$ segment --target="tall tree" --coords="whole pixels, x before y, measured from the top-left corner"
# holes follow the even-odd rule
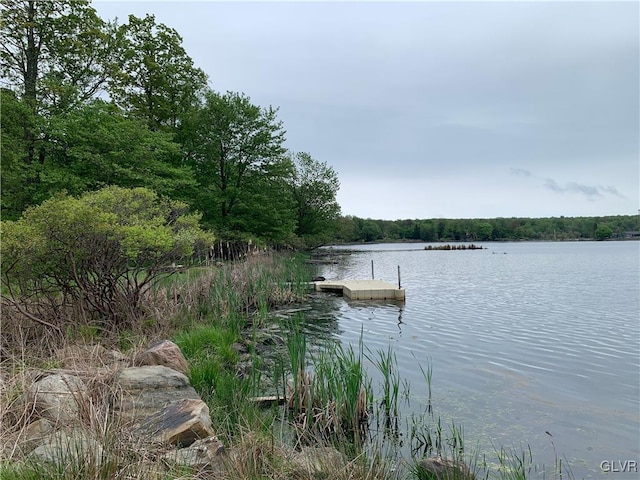
[[[118,39],[115,25],[104,22],[90,5],[89,0],[1,0],[2,12],[0,19],[0,57],[2,74],[5,80],[27,103],[35,113],[65,111],[94,97],[105,84],[110,74]]]
[[[285,133],[282,124],[276,117],[277,109],[260,107],[252,104],[247,96],[232,92],[224,94],[208,91],[203,105],[189,117],[182,126],[179,138],[183,143],[187,163],[193,167],[199,182],[197,208],[203,212],[203,221],[210,226],[223,230],[242,230],[264,237],[264,224],[285,226],[293,232],[294,225],[293,212],[285,182],[291,175],[291,163],[286,157],[283,145]]]
[[[3,191],[2,208],[3,215],[14,218],[27,206],[46,198],[41,182],[49,139],[48,124],[53,116],[64,115],[93,98],[103,87],[109,74],[116,41],[115,26],[101,20],[87,0],[0,0],[0,68],[3,83],[8,87],[2,91],[2,187]]]
[[[294,166],[294,172],[291,183],[292,194],[295,201],[296,213],[296,234],[304,240],[308,247],[318,247],[330,240],[336,227],[336,221],[340,214],[340,207],[337,201],[336,196],[340,186],[338,176],[332,167],[328,166],[326,162],[321,162],[312,158],[310,154],[303,152],[290,155]]]
[[[197,68],[182,46],[182,37],[173,29],[161,24],[157,24],[153,15],[147,15],[142,19],[130,14],[128,24],[122,26],[120,33],[123,39],[123,47],[118,53],[119,73],[111,80],[109,92],[114,101],[124,109],[145,120],[152,130],[170,127],[175,128],[184,114],[196,103],[199,94],[207,85],[207,76],[203,71]]]

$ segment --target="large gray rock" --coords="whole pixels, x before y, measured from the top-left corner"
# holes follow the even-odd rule
[[[142,440],[152,443],[161,443],[182,446],[189,446],[199,439],[206,438],[214,435],[208,408],[193,388],[184,374],[164,366],[128,367],[114,376],[114,387],[118,393],[113,402],[113,411],[119,421],[132,424],[134,433]]]
[[[189,383],[187,377],[183,374],[165,366],[144,366],[123,369],[114,376],[113,386],[116,393],[112,403],[114,412],[121,420],[139,423],[146,418],[156,416],[172,402],[185,399],[199,399],[199,395]]]
[[[87,388],[83,381],[79,377],[67,374],[54,374],[36,382],[30,386],[27,396],[31,402],[35,405],[35,410],[43,417],[57,424],[67,425],[77,423],[79,419],[81,410],[80,406],[86,401],[87,392]]]
[[[168,340],[164,340],[154,344],[144,351],[137,355],[134,361],[134,365],[139,366],[150,366],[159,365],[168,367],[183,373],[187,373],[189,369],[188,363],[180,349],[175,343]]]

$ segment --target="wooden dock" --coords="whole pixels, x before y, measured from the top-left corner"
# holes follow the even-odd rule
[[[320,291],[337,292],[353,300],[405,300],[405,290],[386,282],[379,280],[328,280],[315,282],[315,290]]]

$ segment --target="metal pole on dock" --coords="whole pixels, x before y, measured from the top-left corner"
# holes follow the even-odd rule
[[[371,263],[371,267],[372,279],[376,278],[374,276],[374,262],[372,258]]]
[[[398,270],[398,289],[401,289],[401,278],[400,267],[399,264],[397,268]]]

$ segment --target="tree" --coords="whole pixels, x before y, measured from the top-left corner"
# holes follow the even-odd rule
[[[608,225],[598,225],[594,235],[595,239],[601,241],[601,240],[605,240],[612,237],[613,233],[614,233],[612,228]]]
[[[286,157],[283,145],[285,132],[280,121],[276,119],[277,109],[264,108],[251,104],[250,99],[242,94],[230,92],[223,95],[209,90],[202,106],[193,112],[181,126],[179,138],[183,143],[185,161],[194,169],[199,186],[194,194],[196,206],[203,214],[203,223],[222,232],[245,231],[263,238],[271,236],[274,232],[264,232],[265,226],[270,225],[281,230],[279,237],[290,235],[295,227],[292,204],[286,182],[292,175],[292,164]]]
[[[307,153],[302,152],[290,155],[294,166],[294,172],[291,184],[291,188],[296,207],[297,221],[295,234],[304,239],[308,247],[317,247],[327,242],[331,237],[336,227],[336,221],[340,214],[340,207],[336,200],[336,196],[340,186],[338,177],[335,171],[324,162],[316,161]]]
[[[477,239],[482,241],[491,240],[493,231],[493,225],[488,222],[485,221],[481,222],[476,222],[474,226],[475,232]]]
[[[381,229],[379,225],[375,220],[369,219],[363,220],[359,219],[359,238],[366,242],[370,242],[375,241],[381,239],[383,235]]]
[[[89,0],[2,0],[0,55],[3,76],[22,96],[36,113],[43,113],[43,109],[64,111],[92,98],[99,92],[109,76],[118,37],[115,33],[115,25],[104,22],[90,5]]]
[[[144,186],[164,195],[173,197],[196,184],[190,168],[182,165],[180,145],[172,141],[172,135],[164,132],[150,130],[142,120],[127,117],[114,105],[101,101],[95,101],[64,116],[55,116],[49,123],[49,138],[47,159],[43,167],[42,182],[50,195],[64,189],[73,195],[111,185],[126,187]]]
[[[41,176],[50,142],[48,128],[50,119],[57,115],[64,115],[93,98],[103,87],[110,72],[116,43],[115,26],[101,20],[87,0],[1,0],[2,10],[0,20],[0,67],[5,84],[11,88],[2,91],[2,185],[3,189],[2,212],[10,218],[16,218],[25,207],[47,197],[46,187],[41,185]]]
[[[203,71],[197,68],[182,46],[182,38],[175,30],[162,24],[157,24],[153,15],[147,15],[142,19],[130,14],[128,24],[122,26],[119,33],[123,40],[123,45],[118,54],[119,71],[112,79],[109,86],[109,92],[112,98],[121,108],[146,121],[150,129],[175,129],[184,115],[196,104],[199,94],[206,88],[207,76]]]
[[[126,189],[119,187],[109,187],[74,198],[62,193],[28,210],[18,221],[2,222],[1,262],[3,293],[2,304],[16,309],[36,322],[59,329],[58,322],[62,313],[75,311],[107,328],[127,325],[140,317],[142,297],[153,281],[169,273],[166,268],[169,264],[189,258],[197,244],[212,244],[213,238],[198,228],[199,215],[189,213],[186,204],[165,199],[145,188]]]
[[[36,163],[25,162],[25,154],[28,150],[28,140],[25,130],[34,130],[37,119],[27,104],[23,101],[11,90],[2,88],[0,94],[1,121],[0,126],[0,136],[2,145],[0,149],[0,164],[1,168],[0,181],[0,205],[3,219],[17,219],[25,208],[37,195],[38,186],[31,180],[40,176],[40,165]]]

